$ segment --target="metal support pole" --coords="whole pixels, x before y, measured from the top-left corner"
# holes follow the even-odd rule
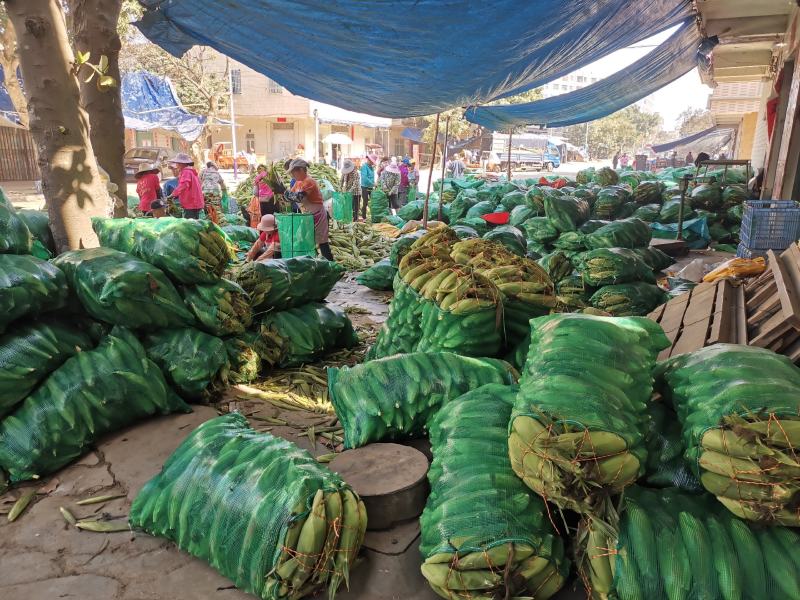
[[[447,117],[446,122],[443,152],[443,159],[441,181],[443,182],[446,172],[446,165],[449,131],[449,125],[450,117]],[[443,203],[442,196],[443,188],[440,188],[438,212],[438,221],[442,223],[443,217]]]
[[[686,193],[688,189],[689,181],[689,176],[685,176],[680,183],[681,197],[679,208],[678,219],[678,228],[677,233],[676,240],[682,240],[682,230],[684,214],[684,202],[686,197]]]
[[[433,140],[431,162],[429,174],[429,177],[423,211],[423,229],[427,229],[428,218],[429,214],[429,199],[431,191],[434,167],[436,160],[436,153],[438,137],[440,117],[440,113],[437,113],[436,117],[434,135]]]
[[[511,182],[512,174],[511,159],[512,135],[512,130],[509,130],[508,148],[507,157],[507,176],[508,182]]]
[[[314,116],[314,136],[314,162],[319,164],[319,125],[318,110],[315,108],[313,112]]]
[[[232,71],[228,63],[229,87],[229,96],[230,112],[231,128],[232,142],[233,164],[233,176],[234,180],[238,180],[237,157],[237,147],[235,122],[234,101],[233,84]]]

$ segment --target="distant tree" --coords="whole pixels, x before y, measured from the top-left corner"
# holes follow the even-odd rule
[[[663,121],[660,115],[644,111],[637,105],[632,105],[604,118],[593,121],[588,124],[589,155],[593,158],[606,159],[611,157],[619,150],[631,153],[652,142],[661,130]],[[579,124],[566,128],[565,138],[571,143],[583,147],[586,143],[587,124]]]
[[[713,125],[713,120],[710,110],[699,108],[688,108],[679,114],[678,121],[679,125],[678,130],[681,138],[707,129]]]

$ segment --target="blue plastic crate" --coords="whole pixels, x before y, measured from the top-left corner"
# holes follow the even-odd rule
[[[754,250],[782,250],[788,247],[800,237],[800,204],[790,200],[772,200],[758,201],[746,201],[741,227],[740,240],[745,247]]]
[[[737,247],[736,257],[750,259],[760,257],[767,257],[767,250],[761,250],[748,248],[744,243],[740,243]]]

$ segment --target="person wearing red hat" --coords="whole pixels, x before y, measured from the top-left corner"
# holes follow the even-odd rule
[[[204,207],[204,197],[202,191],[201,184],[197,173],[193,167],[193,159],[184,153],[179,153],[170,162],[170,166],[174,166],[178,172],[178,185],[169,198],[178,199],[183,210],[183,218],[199,219],[200,212]]]
[[[280,240],[274,214],[266,214],[261,219],[258,225],[259,237],[254,243],[246,256],[247,261],[259,260],[258,261],[281,257],[280,246]]]

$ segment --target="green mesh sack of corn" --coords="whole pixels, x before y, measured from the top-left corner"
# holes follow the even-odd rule
[[[345,268],[335,262],[319,258],[303,256],[291,258],[249,262],[235,270],[233,279],[250,295],[253,311],[262,311],[270,309],[282,310],[310,302],[316,302],[324,300],[337,282],[341,279],[345,272]]]
[[[344,443],[346,448],[356,448],[372,442],[414,438],[424,435],[428,421],[445,403],[469,391],[490,383],[510,385],[516,382],[516,373],[511,365],[501,360],[467,357],[447,352],[413,352],[370,361],[353,367],[328,368],[329,396],[344,430]]]
[[[335,349],[352,348],[358,343],[358,338],[349,319],[342,309],[333,305],[318,303],[309,303],[302,306],[280,311],[268,313],[261,318],[259,324],[259,338],[256,349],[262,361],[266,366],[291,367],[311,362],[320,356]]]
[[[609,223],[588,234],[584,238],[586,247],[590,249],[607,248],[630,248],[647,247],[652,239],[652,232],[648,224],[638,218],[630,218]]]
[[[397,211],[397,215],[405,221],[422,219],[423,214],[424,200],[415,200],[404,205]]]
[[[521,205],[514,208],[511,212],[509,220],[509,224],[518,228],[524,230],[524,223],[528,220],[537,216],[539,213],[536,209],[526,205]]]
[[[555,228],[560,232],[577,231],[581,224],[588,220],[590,212],[589,205],[586,200],[576,198],[568,196],[557,196],[551,195],[544,198],[544,209],[546,217]]]
[[[656,375],[665,383],[662,390],[672,403],[681,423],[686,459],[703,486],[734,514],[745,519],[791,526],[800,526],[800,457],[796,454],[800,441],[800,370],[786,357],[765,349],[738,345],[716,344],[697,351],[668,359],[659,364]]]
[[[426,234],[427,230],[419,229],[413,232],[399,236],[392,244],[389,257],[391,264],[395,267],[399,267],[400,261],[410,249],[414,242]]]
[[[703,487],[694,475],[684,457],[685,446],[683,442],[681,425],[673,409],[661,401],[651,401],[646,408],[650,418],[645,443],[648,452],[645,473],[640,482],[648,487],[665,488],[674,487],[695,493],[703,492]]]
[[[638,207],[632,216],[645,222],[649,223],[657,221],[659,217],[661,206],[660,204],[655,203],[653,204],[648,204]]]
[[[327,588],[331,598],[343,581],[349,584],[349,574],[362,543],[368,518],[362,501],[338,476],[319,463],[308,453],[287,440],[251,429],[242,414],[231,413],[206,422],[193,431],[167,460],[159,474],[146,483],[133,502],[129,519],[132,526],[175,542],[179,548],[204,561],[233,581],[237,588],[266,600],[298,600]]]
[[[228,371],[228,380],[235,384],[249,383],[257,379],[261,368],[261,358],[256,350],[256,346],[259,340],[259,335],[255,332],[249,331],[242,334],[224,339],[229,366]]]
[[[589,299],[596,289],[586,284],[580,275],[571,275],[560,280],[556,286],[557,306],[567,312],[586,308],[590,304]]]
[[[0,201],[0,253],[23,254],[30,254],[32,249],[33,240],[33,236],[25,223],[10,204]]]
[[[599,286],[636,281],[647,281],[655,284],[655,279],[651,267],[646,263],[632,250],[625,248],[600,248],[578,254],[572,258],[575,269],[583,278],[586,284],[593,286]]]
[[[144,336],[143,343],[148,357],[160,367],[167,380],[182,397],[189,400],[207,400],[216,391],[220,390],[227,381],[227,371],[228,365],[226,348],[223,341],[219,338],[193,328],[182,328],[178,329],[167,329]]]
[[[82,323],[74,323],[45,316],[40,320],[27,322],[0,336],[0,418],[9,412],[20,402],[43,380],[69,358],[82,351],[88,350],[94,347],[94,341]]]
[[[237,284],[227,279],[220,279],[213,283],[184,286],[180,289],[185,302],[194,315],[203,330],[215,336],[235,335],[243,333],[250,325],[252,321],[252,312],[249,295]]]
[[[416,349],[421,333],[421,313],[423,305],[419,300],[419,295],[407,284],[403,280],[398,272],[393,283],[394,294],[389,307],[387,318],[379,331],[375,342],[367,352],[366,359],[370,360],[402,353],[412,352]]]
[[[628,199],[630,195],[625,189],[619,186],[611,186],[602,189],[598,192],[597,197],[592,210],[594,216],[599,219],[611,219]]]
[[[493,200],[485,200],[477,203],[468,210],[464,218],[469,219],[480,218],[485,215],[493,212],[497,206],[497,201]]]
[[[360,284],[377,291],[387,291],[392,289],[393,281],[398,269],[393,266],[389,258],[384,258],[373,265],[359,275],[355,280]]]
[[[227,237],[241,249],[249,249],[259,236],[259,231],[251,227],[244,225],[227,225],[221,228]]]
[[[594,599],[691,600],[695,599],[780,600],[800,597],[800,560],[796,557],[800,534],[788,527],[757,528],[727,513],[706,495],[695,495],[675,489],[650,490],[633,486],[624,496],[619,524],[611,530],[596,522],[581,525],[578,536],[579,570]]]
[[[579,232],[585,234],[593,233],[593,232],[610,223],[612,221],[592,219],[583,224],[579,229]]]
[[[381,190],[377,188],[374,188],[370,195],[369,206],[370,222],[374,223],[378,223],[391,215],[388,196]]]
[[[188,406],[170,390],[159,368],[148,359],[142,346],[130,331],[115,327],[95,349],[87,349],[70,358],[48,376],[39,387],[0,422],[0,470],[7,472],[13,483],[41,477],[54,472],[82,455],[101,436],[151,416],[176,412],[190,412]]]
[[[643,181],[634,189],[633,199],[640,204],[647,204],[660,203],[662,194],[665,188],[664,183],[657,181]]]
[[[38,240],[48,251],[52,255],[56,255],[56,248],[53,236],[49,226],[49,218],[46,212],[29,209],[21,209],[17,211],[17,215],[28,228],[31,233],[34,237],[34,241]]]
[[[476,190],[470,189],[465,189],[458,192],[455,198],[449,205],[449,215],[452,220],[457,220],[465,216],[468,210],[478,202]]]
[[[644,316],[668,300],[669,296],[655,284],[639,281],[628,283],[607,285],[600,288],[590,298],[591,305],[595,308],[606,312],[614,316]]]
[[[681,200],[680,196],[677,196],[665,201],[661,208],[657,221],[662,224],[677,223],[679,219]],[[687,197],[683,203],[683,217],[684,221],[691,220],[697,216],[691,205],[691,199]]]
[[[93,218],[92,225],[99,238],[101,245],[131,254],[158,267],[176,281],[188,284],[213,282],[220,277],[234,257],[222,231],[212,221],[166,217],[158,219],[115,219]]]
[[[0,254],[0,334],[4,331],[10,322],[22,317],[33,316],[45,312],[61,309],[67,304],[68,294],[67,281],[62,271],[49,262],[27,255]]]
[[[550,222],[546,217],[534,217],[526,221],[524,225],[525,232],[528,239],[541,244],[547,244],[555,240],[559,237],[559,232]]]
[[[609,167],[602,167],[595,172],[593,180],[602,186],[616,185],[619,181],[619,176],[616,171]]]
[[[545,503],[527,488],[511,469],[507,449],[507,429],[517,387],[491,384],[464,394],[434,416],[429,424],[433,461],[428,472],[431,491],[420,521],[421,535],[422,573],[438,595],[455,600],[494,600],[498,598],[519,597],[550,598],[561,588],[568,573],[569,561],[565,559],[563,541],[554,531]]]
[[[537,261],[538,265],[542,267],[554,283],[556,283],[571,275],[574,269],[572,262],[564,252],[560,250],[545,255]]]
[[[131,255],[108,248],[93,248],[66,252],[53,259],[53,264],[62,270],[72,291],[89,315],[104,322],[133,328],[154,329],[194,325],[194,318],[174,286],[160,269]]]
[[[509,427],[509,453],[514,470],[530,488],[561,508],[604,517],[609,511],[608,498],[632,483],[643,473],[647,455],[644,439],[647,428],[646,406],[653,389],[651,372],[659,351],[670,343],[657,323],[643,318],[613,318],[579,314],[559,314],[531,320],[531,343]]]
[[[635,254],[650,267],[650,269],[657,272],[662,271],[676,262],[674,258],[671,257],[658,248],[651,246],[631,249]]]
[[[518,256],[525,256],[527,243],[525,237],[520,229],[512,225],[503,225],[494,228],[482,236],[485,239],[502,244],[506,249]]]

